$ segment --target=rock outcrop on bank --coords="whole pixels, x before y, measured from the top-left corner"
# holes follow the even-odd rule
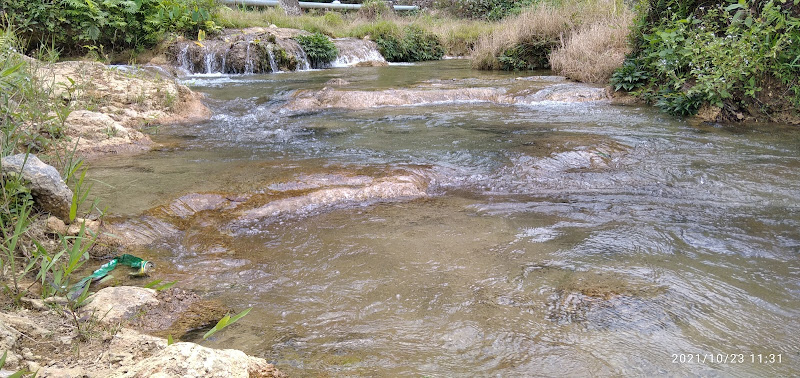
[[[169,123],[193,122],[210,117],[211,112],[201,101],[202,95],[194,92],[165,73],[141,68],[108,66],[97,62],[72,61],[50,64],[32,60],[31,70],[36,80],[50,96],[51,100],[63,103],[70,111],[65,119],[63,132],[67,139],[64,143],[71,149],[75,148],[80,155],[90,157],[99,155],[147,150],[152,143],[149,137],[142,132],[145,127]]]
[[[56,312],[38,300],[28,300],[32,310],[23,309],[13,313],[0,313],[0,349],[8,352],[5,369],[38,371],[37,377],[268,377],[283,377],[287,376],[265,360],[231,349],[214,349],[187,342],[179,342],[169,345],[166,339],[141,333],[141,323],[134,328],[129,327],[133,319],[144,316],[160,307],[176,309],[167,302],[173,301],[184,302],[192,296],[181,290],[171,289],[167,292],[159,292],[149,289],[122,286],[101,289],[80,316],[91,317],[82,331],[89,336],[82,340],[78,337],[79,331],[73,328],[60,311]],[[161,312],[159,316],[174,320],[180,319],[181,311],[170,313]],[[0,376],[11,371],[2,369]]]

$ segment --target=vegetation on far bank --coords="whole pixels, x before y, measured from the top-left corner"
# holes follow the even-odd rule
[[[707,118],[732,121],[748,118],[765,118],[775,121],[797,121],[800,107],[800,4],[797,0],[739,1],[714,0],[698,1],[651,0],[642,4],[634,26],[631,41],[633,50],[620,69],[616,71],[611,81],[615,89],[627,91],[671,114],[682,116],[694,115],[703,108]]]
[[[59,1],[41,0],[4,0],[0,5],[0,13],[14,28],[21,42],[21,47],[27,54],[36,51],[43,45],[69,56],[91,52],[102,54],[131,49],[138,51],[152,47],[165,38],[168,33],[175,33],[196,36],[200,30],[211,34],[220,28],[217,23],[219,6],[215,0],[63,0]]]

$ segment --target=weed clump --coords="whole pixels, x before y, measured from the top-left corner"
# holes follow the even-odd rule
[[[338,50],[336,47],[326,36],[319,33],[315,33],[311,35],[300,35],[295,38],[305,52],[312,67],[313,68],[323,68],[327,66],[338,57]]]
[[[392,62],[411,62],[437,60],[444,56],[445,49],[437,36],[415,25],[407,25],[402,28],[394,23],[385,21],[365,25],[354,31],[356,37],[368,37],[377,43],[379,50],[386,60]]]

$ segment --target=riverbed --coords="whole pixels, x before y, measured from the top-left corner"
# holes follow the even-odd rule
[[[94,190],[111,211],[107,220],[139,237],[138,254],[157,263],[157,277],[199,291],[236,309],[254,308],[246,318],[201,344],[221,348],[236,348],[268,360],[292,376],[600,376],[619,375],[788,376],[800,374],[800,263],[800,129],[781,125],[706,125],[676,119],[645,106],[616,106],[606,101],[434,101],[421,105],[294,111],[286,106],[301,91],[469,90],[486,87],[511,96],[569,84],[546,71],[517,73],[474,71],[461,59],[407,65],[331,69],[254,75],[193,75],[182,82],[203,93],[215,115],[205,123],[156,127],[148,131],[159,147],[143,155],[111,158],[93,163]],[[347,85],[332,87],[331,79],[345,80]]]

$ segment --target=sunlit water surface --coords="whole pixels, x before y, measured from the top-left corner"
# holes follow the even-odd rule
[[[349,68],[255,76],[195,76],[185,83],[206,94],[215,115],[210,121],[192,125],[160,126],[151,137],[162,146],[148,154],[97,161],[90,175],[115,222],[158,223],[165,232],[138,253],[157,262],[159,277],[202,292],[236,309],[254,308],[246,318],[202,344],[222,348],[234,347],[268,360],[292,376],[504,376],[623,375],[788,376],[800,374],[800,156],[800,130],[791,127],[750,125],[734,126],[691,125],[644,107],[618,107],[603,103],[576,104],[542,103],[523,106],[461,103],[293,114],[280,110],[296,89],[321,89],[330,78],[342,78],[352,83],[339,89],[379,90],[391,88],[494,87],[509,91],[553,85],[548,78],[516,81],[518,74],[472,71],[465,62],[456,60],[404,66]],[[200,212],[183,220],[161,216],[159,210],[187,193],[259,194],[313,175],[378,176],[398,170],[422,171],[429,178],[428,197],[341,204],[239,224],[221,210]],[[717,361],[718,354],[743,354],[734,362]],[[780,353],[780,363],[765,358]]]

